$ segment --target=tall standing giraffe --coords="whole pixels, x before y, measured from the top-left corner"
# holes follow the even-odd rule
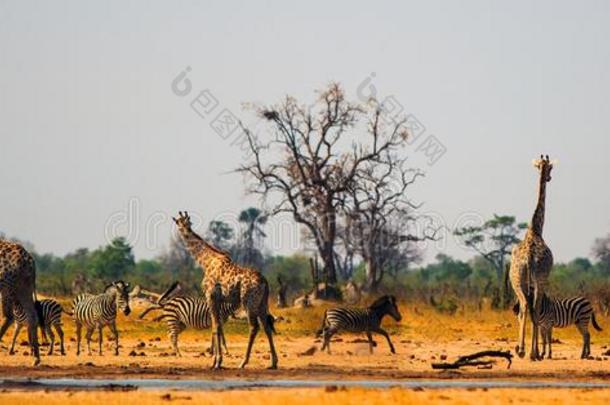
[[[8,328],[14,321],[14,307],[24,314],[28,329],[28,338],[34,360],[34,365],[38,365],[40,361],[39,347],[37,337],[37,330],[38,320],[34,304],[35,284],[36,275],[34,258],[21,245],[0,239],[0,292],[5,320],[0,329],[0,340]]]
[[[551,172],[553,165],[549,159],[548,155],[545,157],[541,155],[540,159],[536,159],[533,163],[539,172],[538,200],[536,208],[523,240],[513,248],[510,269],[510,280],[520,305],[519,318],[519,342],[515,349],[520,358],[525,356],[525,338],[527,315],[528,310],[532,319],[532,344],[530,352],[530,360],[539,360],[538,345],[538,321],[537,316],[541,305],[542,297],[547,288],[549,275],[553,265],[553,254],[544,241],[542,236],[544,223],[545,211],[546,184],[551,181]]]
[[[269,314],[268,307],[269,287],[266,279],[256,270],[246,267],[239,266],[232,261],[228,253],[220,250],[204,240],[192,230],[190,217],[187,212],[179,212],[178,218],[172,218],[177,226],[180,235],[187,249],[196,262],[202,267],[203,271],[202,289],[205,295],[209,299],[216,283],[221,284],[225,296],[237,286],[240,290],[239,299],[247,314],[250,330],[249,339],[245,355],[240,367],[245,367],[249,360],[253,343],[259,329],[259,321],[268,337],[271,355],[271,369],[277,368],[278,359],[273,342],[273,317]],[[222,320],[213,315],[213,331],[218,337],[222,332]],[[222,361],[222,351],[218,350],[215,356],[213,368],[220,368]]]

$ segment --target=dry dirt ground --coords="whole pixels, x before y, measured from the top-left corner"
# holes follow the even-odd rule
[[[376,336],[375,354],[370,355],[364,335],[340,335],[331,343],[331,355],[310,348],[320,346],[313,334],[319,325],[324,308],[276,310],[278,334],[275,338],[279,356],[279,370],[266,370],[269,360],[266,340],[263,334],[258,337],[250,364],[245,370],[236,369],[245,350],[247,325],[241,320],[232,320],[227,326],[227,337],[230,353],[225,359],[226,370],[210,371],[211,359],[204,351],[209,345],[209,331],[189,331],[182,334],[180,340],[183,357],[173,357],[163,327],[150,321],[136,319],[141,308],[136,308],[130,319],[120,318],[121,350],[119,357],[112,355],[109,336],[105,336],[104,355],[75,355],[74,331],[71,319],[64,317],[67,355],[43,356],[41,366],[32,369],[24,334],[20,335],[17,355],[9,356],[6,347],[10,340],[11,331],[5,336],[0,354],[0,379],[15,378],[53,378],[64,377],[121,379],[132,378],[198,379],[319,380],[480,380],[610,382],[610,337],[606,331],[610,324],[609,320],[597,315],[604,332],[592,331],[592,359],[580,360],[581,339],[575,328],[555,331],[554,359],[537,362],[515,358],[510,369],[502,359],[490,369],[464,369],[457,371],[438,371],[431,368],[433,362],[454,360],[457,356],[488,349],[509,350],[514,347],[517,327],[515,318],[508,312],[462,310],[453,315],[440,314],[428,308],[412,305],[402,305],[403,320],[399,325],[389,318],[384,321],[396,347],[397,354],[391,355],[384,338]],[[598,389],[469,389],[390,389],[368,390],[360,388],[336,389],[312,388],[234,390],[221,392],[144,390],[122,392],[98,390],[84,391],[70,389],[66,391],[50,391],[13,387],[0,387],[0,403],[16,403],[43,400],[47,403],[83,403],[85,399],[93,401],[127,402],[136,398],[147,403],[165,400],[210,402],[222,398],[224,404],[247,400],[251,403],[282,403],[289,398],[294,402],[354,402],[366,396],[368,402],[450,400],[467,403],[475,400],[487,403],[503,402],[511,398],[518,402],[530,402],[534,395],[551,403],[576,399],[593,400],[610,399],[610,390]]]

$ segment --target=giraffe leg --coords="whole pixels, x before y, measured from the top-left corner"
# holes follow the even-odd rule
[[[246,351],[244,358],[241,364],[240,363],[240,368],[244,368],[249,361],[250,356],[253,343],[258,332],[259,328],[257,317],[249,314],[248,319],[250,327],[250,333]]]
[[[18,321],[15,325],[14,334],[12,340],[11,346],[9,352],[10,355],[14,355],[15,353],[14,349],[16,341],[22,326]]]
[[[530,315],[532,319],[532,336],[530,354],[530,360],[535,361],[539,360],[538,345],[538,336],[539,332],[538,323],[538,314],[540,311],[541,298],[539,292],[538,286],[534,287],[533,301],[530,310]]]
[[[18,300],[26,316],[26,322],[28,330],[28,338],[30,345],[32,354],[34,357],[34,365],[38,365],[40,362],[40,357],[38,340],[37,331],[39,323],[37,314],[35,309],[32,292],[25,288]]]
[[[274,344],[273,338],[273,334],[274,330],[273,328],[272,321],[269,314],[265,314],[260,320],[262,324],[269,343],[271,355],[271,363],[268,369],[277,369],[278,358]]]
[[[519,301],[519,312],[518,316],[519,326],[519,340],[517,345],[515,349],[517,355],[521,358],[525,357],[525,337],[527,322],[527,317],[529,306],[527,300],[520,290],[517,294]]]

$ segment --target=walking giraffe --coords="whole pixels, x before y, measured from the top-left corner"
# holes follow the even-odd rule
[[[532,319],[532,343],[530,354],[530,360],[539,360],[538,345],[538,315],[540,311],[542,298],[547,288],[549,275],[553,265],[553,258],[552,253],[542,238],[545,211],[546,183],[551,182],[551,172],[553,165],[548,158],[541,155],[540,159],[533,160],[534,165],[539,171],[538,199],[536,208],[523,240],[513,248],[509,275],[512,286],[519,301],[519,342],[515,349],[520,358],[525,356],[525,337],[527,314],[528,310]]]
[[[245,355],[240,367],[245,367],[249,360],[254,340],[261,324],[268,339],[271,355],[271,363],[269,368],[273,369],[277,368],[278,359],[273,342],[273,317],[269,314],[268,307],[269,286],[266,279],[256,270],[235,264],[227,253],[220,250],[204,240],[192,230],[190,217],[187,212],[179,212],[178,218],[172,218],[176,224],[180,235],[187,249],[196,262],[201,266],[204,272],[202,283],[202,289],[205,296],[209,299],[216,283],[220,284],[225,296],[239,284],[240,293],[239,300],[246,312],[250,328],[250,333]],[[222,320],[218,315],[217,311],[213,311],[212,322],[213,333],[218,337],[222,335]],[[213,368],[220,368],[222,363],[222,352],[219,345],[215,345],[216,350]],[[209,304],[215,305],[214,301]]]
[[[14,308],[23,313],[28,330],[28,338],[34,360],[34,365],[38,365],[40,361],[39,347],[37,337],[37,331],[38,321],[34,303],[36,273],[34,258],[19,244],[0,239],[0,294],[2,298],[2,307],[5,319],[0,329],[0,340],[14,321]]]

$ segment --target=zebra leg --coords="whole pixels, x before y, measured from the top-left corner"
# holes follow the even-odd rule
[[[369,345],[369,350],[370,354],[373,354],[373,341],[372,336],[370,331],[368,331],[366,332],[367,336]]]
[[[249,339],[245,355],[243,360],[241,364],[240,363],[240,368],[244,368],[249,361],[250,356],[253,343],[258,332],[259,328],[258,320],[256,316],[248,314],[248,320],[250,328],[250,332]]]
[[[260,320],[262,324],[269,343],[271,358],[271,363],[268,369],[277,369],[278,358],[274,344],[273,337],[273,325],[272,325],[268,314],[261,316]],[[224,333],[222,337],[224,341]],[[225,347],[226,349],[226,342]]]
[[[552,327],[549,327],[547,332],[547,336],[548,352],[547,358],[550,359],[552,358]]]
[[[168,335],[170,339],[175,356],[180,357],[182,356],[178,346],[178,337],[181,332],[186,328],[186,325],[176,320],[171,320],[171,319],[167,321],[167,325]]]
[[[35,309],[32,293],[28,293],[24,290],[18,299],[19,303],[25,314],[25,318],[28,330],[28,339],[31,349],[31,353],[34,357],[34,366],[38,365],[40,362],[40,355],[38,341],[37,331],[39,323],[37,313]]]
[[[116,321],[114,321],[109,324],[109,328],[110,328],[114,336],[115,344],[115,356],[118,356],[119,354],[119,335],[118,331],[116,327]]]
[[[543,328],[541,328],[540,331],[540,333],[542,341],[542,350],[540,353],[541,358],[544,358],[546,353],[547,339],[547,330]]]
[[[12,343],[9,352],[10,355],[14,355],[15,353],[14,349],[16,341],[22,326],[23,325],[18,322],[16,322],[15,325],[14,334],[12,339]]]
[[[100,325],[98,325],[99,343],[99,354],[101,357],[102,353],[103,337],[103,327],[101,323]]]
[[[54,326],[60,339],[60,351],[61,355],[65,355],[64,340],[64,334],[60,324],[55,324]]]
[[[2,294],[2,308],[3,314],[5,318],[0,328],[0,342],[7,331],[14,321],[13,304],[12,300],[7,297],[6,294]]]
[[[93,327],[87,326],[87,329],[85,337],[86,338],[88,354],[90,356],[92,355],[91,346],[91,339],[95,328]]]
[[[81,340],[82,334],[82,324],[78,321],[76,321],[76,325],[77,345],[77,356],[80,355]]]
[[[579,323],[578,322],[577,327],[583,338],[583,346],[581,355],[581,359],[585,359],[589,357],[590,355],[590,335],[587,326],[582,324],[583,323]]]
[[[330,341],[332,337],[336,332],[337,331],[333,328],[329,327],[330,328],[325,328],[323,331],[323,336],[324,342],[322,348],[322,350],[327,349],[327,353],[331,355],[330,345]]]
[[[50,325],[45,325],[43,329],[43,330],[46,329],[47,330],[46,334],[50,337],[49,349],[48,350],[47,355],[52,355],[54,350],[55,336],[52,330]]]
[[[394,354],[396,353],[395,348],[391,341],[389,334],[383,329],[381,328],[379,328],[375,331],[378,333],[384,336],[386,339],[390,348],[391,353]]]

